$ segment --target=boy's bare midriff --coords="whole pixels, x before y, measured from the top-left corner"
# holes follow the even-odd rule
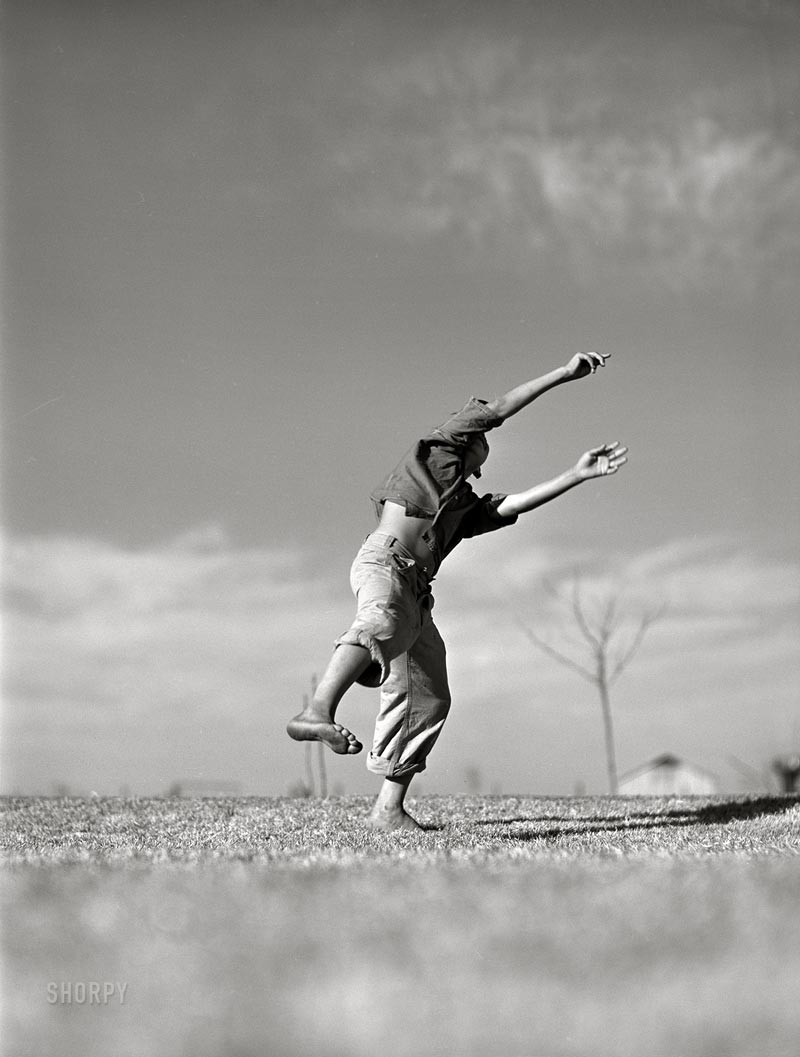
[[[376,531],[392,535],[416,557],[423,566],[430,566],[432,561],[431,551],[422,538],[424,534],[433,524],[432,519],[409,516],[406,512],[405,507],[390,500],[386,500],[383,505],[382,513]]]

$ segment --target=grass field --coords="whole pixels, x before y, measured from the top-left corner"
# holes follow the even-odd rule
[[[351,1057],[434,1055],[453,1057],[702,1057],[795,1057],[800,1051],[800,800],[796,797],[654,799],[502,797],[420,797],[410,808],[429,829],[422,834],[375,835],[361,825],[368,799],[5,799],[4,810],[4,1057]]]

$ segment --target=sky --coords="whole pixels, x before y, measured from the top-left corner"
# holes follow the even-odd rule
[[[489,399],[592,348],[612,355],[603,372],[547,394],[494,434],[479,490],[517,492],[563,471],[587,448],[616,439],[630,446],[628,466],[455,551],[437,576],[435,616],[447,642],[454,707],[417,792],[497,791],[543,794],[606,790],[601,718],[595,687],[532,645],[525,629],[580,658],[568,599],[576,576],[588,611],[618,594],[622,648],[644,613],[662,611],[611,692],[621,773],[667,751],[686,757],[733,792],[767,783],[772,756],[800,749],[800,358],[798,354],[800,255],[800,8],[786,0],[493,2],[151,2],[12,0],[3,7],[2,513],[4,598],[1,792],[156,793],[176,784],[282,796],[304,779],[307,753],[283,732],[353,615],[348,565],[374,522],[368,494],[414,440],[474,395]],[[376,789],[360,758],[326,755],[328,789],[354,794]],[[378,694],[354,688],[338,716],[369,744]]]

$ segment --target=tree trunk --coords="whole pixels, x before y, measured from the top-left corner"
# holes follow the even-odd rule
[[[322,742],[318,742],[318,758],[319,774],[320,798],[327,798],[327,780],[325,758],[325,749]]]
[[[604,666],[601,665],[597,682],[601,700],[604,729],[608,776],[610,792],[613,796],[618,794],[618,784],[616,758],[610,700]]]
[[[312,760],[312,742],[308,740],[305,744],[305,762],[306,780],[305,785],[308,796],[314,796],[314,778]]]

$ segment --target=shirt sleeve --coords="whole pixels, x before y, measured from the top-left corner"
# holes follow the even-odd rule
[[[451,417],[433,431],[434,436],[442,437],[454,444],[464,444],[469,442],[471,435],[478,433],[484,433],[500,425],[503,421],[500,416],[490,411],[487,402],[476,397],[472,396],[460,411],[453,413]]]
[[[498,507],[507,496],[504,492],[497,494],[487,494],[479,498],[475,505],[464,518],[459,527],[459,535],[463,538],[468,538],[494,531],[503,527],[515,524],[518,518],[517,514],[505,516],[498,514]]]

